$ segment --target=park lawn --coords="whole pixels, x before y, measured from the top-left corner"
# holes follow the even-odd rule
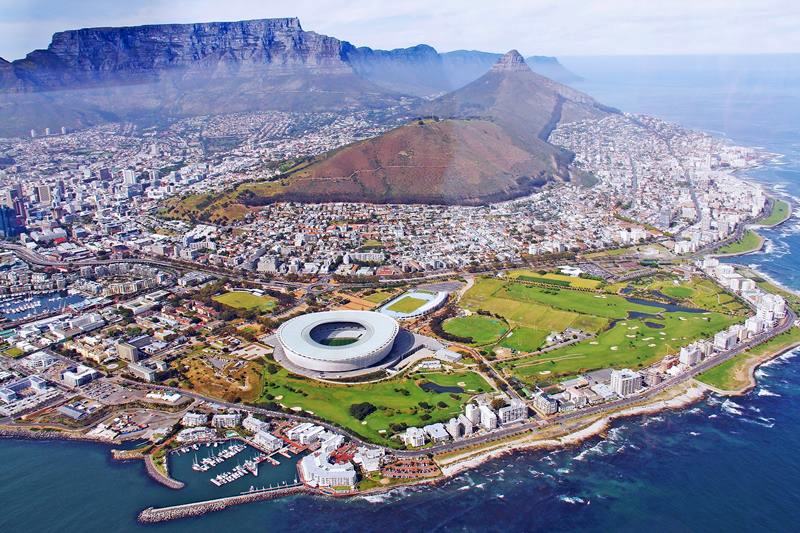
[[[246,291],[232,291],[220,295],[214,296],[213,299],[218,302],[229,307],[237,309],[257,309],[264,312],[272,310],[277,305],[277,299],[267,296],[259,296]]]
[[[500,341],[500,346],[520,352],[532,352],[538,350],[544,344],[549,332],[526,327],[517,327]]]
[[[526,277],[533,278],[543,278],[546,280],[551,280],[569,283],[571,287],[579,288],[594,289],[601,285],[601,281],[592,279],[588,279],[550,272],[544,274],[540,274],[536,271],[528,269],[520,269],[509,272],[509,277],[513,279],[521,278],[524,282]]]
[[[773,226],[785,220],[790,215],[790,205],[786,202],[782,200],[777,200],[773,203],[773,207],[770,215],[763,219],[758,221],[758,225],[769,226]]]
[[[473,395],[493,390],[480,375],[469,371],[449,373],[416,373],[410,376],[369,384],[334,385],[315,381],[291,375],[282,367],[274,373],[264,372],[264,392],[260,402],[273,401],[289,408],[300,407],[327,421],[345,428],[362,437],[376,443],[390,445],[399,443],[388,439],[392,432],[390,425],[404,423],[410,426],[421,426],[432,423],[445,421],[462,412],[463,407]],[[349,414],[350,405],[368,401],[378,409],[366,417],[363,423]],[[425,382],[430,382],[443,386],[461,386],[465,392],[457,394],[427,392],[418,385]],[[422,401],[434,407],[427,411],[418,405]],[[447,406],[439,407],[438,402],[443,402]],[[423,419],[426,414],[431,418]]]
[[[476,314],[468,316],[451,318],[445,321],[442,326],[446,332],[459,337],[467,338],[471,338],[473,344],[482,345],[497,341],[501,337],[508,331],[508,326],[502,320],[492,317]]]
[[[754,231],[748,229],[742,236],[742,238],[717,250],[716,253],[721,254],[742,254],[759,250],[764,242],[764,239]]]
[[[697,376],[697,380],[724,391],[740,391],[746,389],[750,384],[750,378],[753,367],[764,359],[772,355],[783,351],[794,345],[800,344],[800,328],[795,327],[772,339],[747,351],[743,352]]]
[[[587,258],[615,257],[616,257],[637,252],[636,247],[632,247],[616,248],[594,252],[589,253],[584,256]]]
[[[14,346],[5,350],[3,353],[7,356],[14,359],[19,358],[25,355],[25,352],[21,349],[15,346]]]
[[[427,303],[427,300],[411,296],[404,296],[386,308],[389,310],[400,313],[410,313],[415,311]]]
[[[370,249],[381,248],[383,245],[381,241],[373,239],[366,239],[363,243],[361,247],[363,249]]]
[[[680,347],[702,338],[706,338],[736,322],[735,318],[718,313],[665,313],[663,318],[630,319],[618,322],[615,326],[594,338],[546,353],[498,365],[528,384],[560,377],[565,377],[602,368],[641,368],[651,364],[669,354],[679,351]],[[659,328],[654,325],[664,326]]]
[[[371,294],[362,297],[363,299],[373,303],[378,304],[382,303],[394,294],[394,291],[379,290]]]
[[[546,288],[512,283],[497,293],[497,296],[525,302],[533,302],[565,311],[614,319],[622,319],[627,317],[629,312],[638,312],[652,314],[656,314],[661,311],[661,308],[633,303],[620,296],[555,288]]]
[[[173,368],[180,369],[180,375],[181,385],[197,393],[230,402],[251,402],[257,400],[262,394],[261,364],[253,362],[248,362],[239,367],[227,365],[224,369],[215,371],[202,354],[204,346],[200,345],[194,347],[187,355],[176,360],[172,364]]]

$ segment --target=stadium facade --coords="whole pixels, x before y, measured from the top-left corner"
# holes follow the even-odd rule
[[[367,311],[338,310],[306,314],[292,319],[281,325],[276,334],[278,342],[288,360],[299,367],[318,372],[346,372],[360,370],[374,366],[389,356],[393,348],[400,329],[396,320],[384,314]]]

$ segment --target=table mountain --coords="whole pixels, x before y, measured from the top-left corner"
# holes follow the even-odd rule
[[[387,51],[354,46],[346,41],[304,30],[296,18],[81,29],[56,33],[47,49],[30,52],[25,58],[11,62],[0,59],[0,135],[20,135],[32,128],[82,127],[110,121],[154,122],[195,115],[271,109],[284,110],[336,111],[361,108],[384,109],[405,101],[401,95],[424,96],[438,95],[456,89],[482,75],[498,55],[464,51],[442,54],[427,45]]]

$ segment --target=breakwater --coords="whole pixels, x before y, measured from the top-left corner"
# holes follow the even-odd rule
[[[212,512],[220,511],[233,506],[260,501],[265,501],[298,494],[311,494],[315,492],[301,484],[288,486],[205,501],[160,508],[149,507],[140,512],[138,519],[140,523],[156,523],[199,516]]]
[[[146,470],[149,476],[157,482],[171,489],[177,490],[182,488],[186,485],[183,482],[173,479],[158,469],[155,464],[152,455],[147,454],[144,459]]]

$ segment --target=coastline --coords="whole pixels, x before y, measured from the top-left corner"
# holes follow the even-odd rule
[[[779,357],[800,347],[800,341],[787,345],[776,350],[765,353],[748,361],[745,367],[749,383],[737,389],[727,390],[718,388],[695,379],[695,382],[699,384],[708,390],[717,394],[731,397],[742,396],[748,393],[758,386],[758,382],[755,373],[761,366]]]
[[[692,384],[672,397],[626,408],[619,411],[606,414],[595,419],[586,421],[580,428],[557,437],[528,440],[530,437],[524,437],[492,449],[471,453],[467,452],[462,459],[456,459],[451,463],[444,466],[440,466],[443,476],[435,481],[448,479],[475,468],[487,462],[510,454],[522,452],[569,447],[578,445],[590,439],[601,435],[610,428],[613,422],[619,419],[650,414],[655,414],[663,411],[680,409],[701,400],[706,394],[706,390],[696,385]]]

